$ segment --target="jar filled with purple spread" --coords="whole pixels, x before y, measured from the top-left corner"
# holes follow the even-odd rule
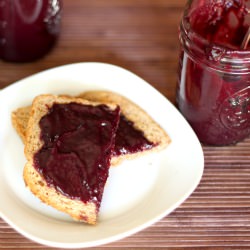
[[[233,144],[249,136],[250,132],[250,46],[248,34],[250,25],[250,2],[247,0],[226,0],[222,1],[208,0],[194,0],[188,2],[180,26],[180,36],[181,48],[179,64],[179,73],[177,91],[177,105],[182,113],[194,130],[202,143],[212,145],[226,145]]]
[[[0,58],[12,62],[24,62],[36,60],[46,54],[54,45],[59,34],[62,4],[62,0],[0,0]]]

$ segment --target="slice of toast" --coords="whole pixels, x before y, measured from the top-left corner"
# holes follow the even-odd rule
[[[114,145],[114,138],[118,125],[120,113],[118,105],[112,104],[101,104],[77,98],[61,97],[53,95],[42,95],[35,98],[30,109],[20,110],[29,113],[29,119],[25,133],[25,148],[24,152],[27,159],[23,174],[24,180],[27,186],[35,196],[47,204],[59,210],[67,213],[76,220],[92,224],[96,223],[104,186],[108,176],[111,155]],[[26,114],[21,116],[16,113],[14,118],[26,118]],[[93,138],[93,134],[98,130],[98,136]],[[89,111],[85,114],[85,106]],[[81,184],[75,187],[75,183]],[[59,109],[58,114],[55,109]],[[99,115],[94,115],[96,111]],[[83,116],[83,119],[77,118]]]
[[[117,154],[112,156],[111,163],[113,166],[117,165],[121,162],[126,159],[133,159],[144,154],[154,151],[159,151],[167,147],[171,141],[171,140],[165,131],[143,110],[137,105],[128,99],[123,96],[113,92],[107,91],[88,91],[80,94],[78,97],[92,101],[103,103],[114,103],[119,105],[121,109],[122,114],[127,120],[131,121],[136,129],[143,132],[143,134],[149,142],[150,142],[155,146],[151,147],[142,149],[137,152],[130,153],[127,149],[123,150],[124,154]],[[25,136],[27,124],[29,118],[31,106],[18,109],[12,113],[12,121],[13,125],[25,144]],[[122,150],[116,142],[115,149],[122,151]],[[127,145],[127,147],[131,147],[131,145]],[[118,131],[119,133],[119,126]]]
[[[121,109],[121,113],[127,120],[131,122],[135,130],[141,131],[143,135],[148,141],[148,142],[152,143],[152,147],[144,147],[140,148],[136,151],[132,152],[128,148],[135,146],[126,144],[124,145],[118,141],[123,141],[127,139],[126,137],[127,135],[124,136],[124,132],[120,130],[120,124],[118,128],[116,137],[115,150],[126,153],[118,154],[113,155],[111,161],[112,165],[118,165],[121,161],[129,159],[133,159],[144,154],[148,154],[150,152],[156,152],[161,150],[165,148],[170,144],[171,140],[167,133],[153,120],[149,114],[140,107],[130,100],[123,96],[114,92],[101,90],[102,91],[89,91],[81,93],[78,97],[80,97],[91,101],[95,101],[103,103],[111,103],[118,104]],[[120,123],[122,122],[122,119],[120,119]]]

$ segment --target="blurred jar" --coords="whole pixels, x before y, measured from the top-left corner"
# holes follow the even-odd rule
[[[250,45],[246,44],[245,48],[242,48],[242,43],[250,25],[249,12],[247,5],[248,0],[242,1],[229,1],[195,0],[188,2],[180,26],[180,34],[181,50],[179,64],[179,72],[177,92],[177,105],[184,116],[193,128],[202,143],[212,145],[224,145],[233,144],[246,138],[250,133]]]
[[[60,30],[60,25],[62,4],[62,0],[0,0],[0,58],[1,58],[7,61],[16,62],[26,62],[35,60],[46,54],[54,45],[58,37]]]

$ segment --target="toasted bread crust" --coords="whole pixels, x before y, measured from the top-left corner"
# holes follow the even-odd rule
[[[19,108],[16,110],[12,112],[12,121],[13,127],[14,127],[21,138],[24,144],[25,142],[26,132],[28,123],[30,116],[31,106],[26,106],[28,107],[23,107]]]
[[[78,200],[73,200],[68,198],[57,191],[54,187],[49,187],[44,179],[35,169],[32,164],[28,162],[24,167],[23,176],[26,185],[33,194],[46,204],[51,206],[55,208],[60,211],[64,212],[70,215],[74,220],[79,221],[87,222],[89,224],[96,224],[97,216],[97,208],[95,204],[90,202],[84,203]]]
[[[40,132],[41,132],[39,124],[40,119],[47,113],[49,108],[53,106],[54,103],[62,104],[73,103],[71,102],[82,104],[92,105],[94,106],[100,104],[77,98],[72,98],[59,96],[49,95],[42,95],[35,98],[33,102],[27,127],[25,141],[25,148],[24,150],[27,161],[23,172],[23,176],[25,183],[32,193],[38,197],[42,201],[47,204],[52,206],[60,211],[68,213],[73,219],[91,224],[95,224],[97,220],[97,215],[98,209],[95,203],[91,202],[84,203],[84,202],[74,199],[69,198],[56,190],[54,187],[48,185],[46,181],[43,177],[34,167],[33,158],[34,160],[34,154],[43,146],[43,142],[40,139]],[[118,105],[108,105],[110,109],[115,109]]]

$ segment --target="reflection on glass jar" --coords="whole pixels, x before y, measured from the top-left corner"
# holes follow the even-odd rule
[[[250,45],[246,46],[245,50],[241,49],[241,44],[250,25],[249,16],[249,11],[247,7],[247,1],[206,1],[197,0],[189,2],[185,10],[180,27],[180,38],[182,49],[180,54],[178,86],[177,89],[177,103],[180,110],[195,131],[201,142],[213,145],[224,145],[233,144],[247,137],[250,133]]]
[[[54,45],[58,37],[60,30],[60,25],[62,4],[62,0],[0,0],[0,58],[8,61],[21,62],[31,61],[39,58],[47,53]]]

